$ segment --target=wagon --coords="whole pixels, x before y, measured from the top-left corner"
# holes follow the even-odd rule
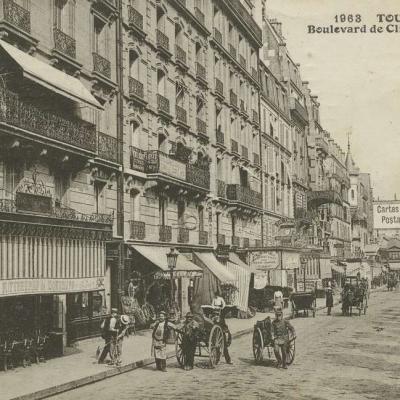
[[[274,353],[273,350],[274,345],[272,337],[272,320],[268,317],[265,319],[257,322],[254,326],[252,341],[253,353],[256,363],[262,362],[264,358],[264,353],[267,357],[271,360]],[[290,330],[289,333],[289,338],[287,347],[286,352],[286,364],[289,365],[294,361],[295,355],[295,342],[296,338]]]
[[[346,276],[345,281],[344,288],[342,294],[342,315],[348,315],[352,316],[354,308],[358,310],[359,317],[363,313],[365,316],[368,306],[368,290],[356,276]]]
[[[208,358],[210,368],[214,368],[219,362],[224,350],[224,333],[222,328],[219,323],[219,318],[212,321],[206,316],[211,314],[214,308],[210,306],[203,306],[203,314],[198,313],[194,313],[194,319],[200,324],[200,329],[196,339],[196,348],[195,357],[201,357]],[[175,349],[177,361],[182,368],[185,364],[185,355],[183,349],[183,333],[177,328],[176,333]],[[230,310],[227,306],[223,311],[224,314]]]
[[[298,292],[296,293],[292,293],[290,297],[291,306],[292,314],[292,318],[297,317],[299,313],[299,311],[303,311],[303,315],[308,316],[310,310],[315,318],[316,308],[316,297],[314,292]]]

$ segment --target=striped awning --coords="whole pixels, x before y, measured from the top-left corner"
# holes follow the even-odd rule
[[[214,254],[210,252],[203,253],[199,252],[194,252],[194,261],[199,265],[210,270],[215,277],[223,284],[228,283],[235,283],[236,279],[234,275],[228,271],[227,267],[218,261]]]

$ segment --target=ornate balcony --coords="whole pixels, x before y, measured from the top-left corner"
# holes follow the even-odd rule
[[[141,101],[141,102],[144,101],[144,88],[143,83],[132,77],[129,77],[129,97],[131,98],[135,98]]]
[[[177,239],[178,243],[189,243],[189,229],[181,227],[178,227],[178,237]]]
[[[243,158],[248,159],[249,159],[249,155],[248,148],[242,145],[241,148],[241,154]]]
[[[259,125],[259,115],[257,111],[253,110],[252,111],[252,122],[258,125]]]
[[[158,29],[156,31],[157,48],[161,51],[165,53],[163,54],[170,56],[169,49],[169,39],[167,35]]]
[[[261,165],[260,162],[260,155],[256,153],[253,153],[253,162],[254,164],[259,166]]]
[[[64,116],[40,109],[40,108],[19,99],[18,95],[7,90],[0,89],[0,123],[6,123],[7,125],[22,129],[40,136],[45,137],[95,153],[97,148],[96,126],[83,120],[69,118]]]
[[[187,111],[183,108],[177,105],[176,106],[176,117],[177,121],[182,123],[185,125],[187,125]]]
[[[231,140],[231,152],[239,155],[239,147],[238,142],[232,139]]]
[[[146,227],[145,222],[132,220],[130,222],[129,220],[130,230],[130,239],[139,240],[144,240],[146,236]]]
[[[171,226],[163,225],[159,225],[159,241],[162,242],[171,242],[172,238],[172,228]]]
[[[4,20],[19,29],[29,34],[30,34],[31,30],[31,17],[30,12],[23,7],[11,0],[3,0],[3,14]]]
[[[226,198],[226,184],[225,182],[221,180],[217,180],[217,193],[218,197],[225,198]]]
[[[231,239],[232,246],[239,247],[240,245],[240,238],[237,236],[232,236]]]
[[[208,232],[206,231],[199,231],[199,244],[202,245],[207,245],[208,243]]]
[[[203,82],[203,83],[207,84],[206,72],[206,68],[201,64],[198,62],[196,62],[196,78]]]
[[[157,108],[159,112],[163,113],[167,116],[170,117],[170,103],[168,99],[160,94],[157,94]]]
[[[239,55],[239,63],[245,70],[246,68],[246,61],[245,57],[244,57],[241,55]]]
[[[308,114],[306,109],[296,98],[292,97],[290,97],[289,102],[290,109],[292,113],[293,114],[305,124],[308,124]]]
[[[223,45],[223,39],[222,34],[218,29],[214,27],[214,39],[221,45]]]
[[[118,143],[117,139],[104,133],[98,132],[98,157],[103,159],[117,163],[118,161]]]
[[[251,74],[254,80],[258,81],[258,74],[257,70],[253,67],[251,69]]]
[[[177,44],[175,50],[177,51],[175,52],[176,62],[182,66],[186,69],[187,69],[187,59],[186,52],[179,46]]]
[[[197,126],[197,132],[198,134],[203,136],[207,136],[207,126],[206,122],[199,118],[196,118]]]
[[[145,37],[146,35],[143,30],[143,15],[136,10],[136,9],[131,6],[128,6],[128,20],[130,28],[134,31],[140,36],[138,37]]]
[[[262,197],[261,193],[259,193],[247,187],[242,186],[237,184],[227,184],[227,198],[230,200],[246,204],[258,208],[262,208]]]
[[[93,53],[93,71],[98,73],[104,76],[109,79],[111,78],[111,65],[110,61],[105,58],[97,53]]]
[[[229,44],[229,52],[231,56],[232,56],[235,60],[237,56],[237,52],[235,47],[231,44]]]
[[[220,245],[225,245],[226,239],[225,235],[223,234],[217,234],[217,244]]]
[[[197,7],[194,7],[194,13],[197,20],[203,25],[205,25],[205,16],[203,12]]]
[[[206,169],[200,168],[192,164],[186,164],[186,178],[187,182],[205,189],[209,189],[210,187],[210,171]]]
[[[54,49],[59,52],[73,59],[77,58],[76,57],[76,40],[60,30],[61,29],[55,28],[53,29],[54,43]]]
[[[230,105],[237,109],[238,107],[238,98],[236,93],[231,89],[230,92]]]
[[[147,152],[143,150],[133,146],[130,146],[130,168],[141,172],[145,172],[146,158],[146,154]]]
[[[248,237],[243,237],[243,248],[249,248],[250,246],[250,241]]]
[[[222,146],[226,146],[224,144],[224,133],[221,131],[220,130],[216,130],[216,143]]]
[[[215,90],[216,94],[222,97],[224,97],[224,92],[223,83],[220,79],[216,78],[215,79]]]

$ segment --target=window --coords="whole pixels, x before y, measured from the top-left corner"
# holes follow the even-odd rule
[[[198,206],[198,217],[199,227],[199,231],[204,231],[204,207],[202,206]]]
[[[140,199],[139,192],[135,190],[131,190],[130,193],[130,213],[131,219],[135,221],[139,221],[140,219]]]
[[[130,121],[129,130],[130,136],[130,140],[129,145],[135,147],[140,148],[140,142],[139,138],[140,132],[139,124],[135,121]]]
[[[231,220],[231,224],[232,236],[236,236],[236,216],[232,215]]]
[[[75,0],[55,0],[54,5],[54,26],[69,36],[74,37],[75,27]]]
[[[102,57],[108,58],[108,26],[106,22],[94,16],[93,47],[93,51],[98,54],[104,56]]]
[[[163,152],[166,153],[167,153],[167,139],[165,135],[160,133],[158,136],[158,150]]]
[[[184,227],[184,222],[185,222],[184,218],[185,212],[185,202],[183,201],[178,201],[177,205],[178,221],[178,226],[180,227]]]
[[[55,199],[55,203],[57,207],[66,207],[68,204],[68,198],[67,193],[69,185],[69,177],[61,174],[62,175],[58,174],[54,176],[54,187]]]
[[[159,197],[159,223],[161,226],[165,226],[167,221],[166,215],[167,209],[167,201],[165,197]]]
[[[157,93],[163,96],[165,96],[166,90],[166,77],[164,71],[160,69],[158,69],[157,72]]]
[[[164,11],[161,7],[157,7],[157,29],[162,32],[165,33],[165,23],[166,17]]]
[[[354,200],[354,189],[351,189],[351,199]]]
[[[134,51],[130,51],[129,54],[129,76],[136,79],[137,80],[139,80],[140,74],[140,62],[138,54]]]
[[[106,205],[106,198],[105,194],[106,188],[104,183],[100,182],[95,182],[94,185],[95,208],[95,212],[99,214],[103,214],[105,213]]]
[[[15,192],[20,182],[23,177],[23,170],[22,166],[17,164],[16,162],[10,161],[5,161],[3,165],[4,181],[5,198],[12,199],[14,198]]]

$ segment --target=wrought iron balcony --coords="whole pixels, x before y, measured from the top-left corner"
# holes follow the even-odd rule
[[[239,63],[245,70],[246,68],[246,61],[245,57],[244,57],[241,55],[239,55]]]
[[[160,111],[169,115],[170,113],[170,103],[168,99],[160,94],[157,94],[157,107],[158,111]]]
[[[196,62],[196,77],[202,80],[202,81],[207,82],[206,73],[206,69],[203,65],[198,62]]]
[[[235,107],[236,109],[238,106],[238,97],[236,93],[231,89],[230,92],[230,102],[231,106]]]
[[[248,148],[242,145],[241,148],[241,154],[243,158],[248,159],[249,159],[249,157]]]
[[[177,121],[181,122],[186,125],[187,125],[187,111],[183,108],[177,105],[176,106],[176,117]]]
[[[145,172],[146,158],[146,154],[147,152],[143,150],[133,146],[130,146],[130,168],[141,172]]]
[[[197,126],[197,133],[204,136],[207,136],[207,126],[206,122],[199,118],[196,118]]]
[[[262,197],[261,193],[259,193],[247,187],[242,186],[237,184],[227,184],[227,199],[250,205],[255,207],[262,208]]]
[[[201,231],[200,229],[199,234],[199,244],[202,245],[207,245],[208,243],[208,232],[206,231]]]
[[[156,31],[157,47],[168,52],[169,52],[169,39],[167,35],[158,29]]]
[[[131,6],[128,6],[128,20],[130,25],[132,25],[141,31],[143,31],[143,15],[136,10],[136,9]]]
[[[240,238],[237,236],[232,236],[231,239],[232,246],[239,247],[240,245]]]
[[[75,59],[76,57],[76,40],[60,30],[61,29],[55,28],[53,29],[54,43],[54,49],[59,52],[64,54],[69,57]]]
[[[176,45],[176,54],[175,52],[176,61],[186,67],[187,65],[187,58],[186,53],[180,46]]]
[[[194,7],[194,13],[197,20],[203,25],[205,25],[205,16],[203,12],[197,7]]]
[[[118,143],[117,139],[101,132],[98,132],[98,157],[110,161],[114,162],[118,162]]]
[[[226,198],[226,184],[225,182],[221,180],[217,180],[217,193],[218,197]]]
[[[178,243],[189,243],[189,229],[181,227],[178,227],[178,237],[177,239]]]
[[[222,131],[218,130],[216,130],[216,143],[220,145],[224,146],[224,133]]]
[[[290,97],[289,102],[290,109],[293,114],[294,114],[301,120],[306,124],[308,123],[308,114],[306,108],[295,98],[294,97]]]
[[[256,165],[260,165],[260,155],[256,153],[253,153],[253,163]]]
[[[223,234],[217,234],[217,244],[220,245],[225,245],[226,239],[225,235]]]
[[[231,56],[232,56],[235,60],[237,56],[237,52],[235,47],[231,44],[229,44],[229,52]]]
[[[3,12],[4,20],[21,30],[27,33],[31,33],[31,16],[29,11],[23,7],[11,0],[3,0]]]
[[[142,100],[144,99],[144,88],[143,83],[132,77],[129,77],[129,96],[132,97],[134,96]]]
[[[250,246],[250,241],[248,237],[243,237],[243,248],[249,248]]]
[[[217,94],[223,97],[224,96],[223,83],[220,79],[216,78],[215,79],[215,90]]]
[[[146,226],[145,222],[132,220],[130,222],[129,220],[130,230],[130,239],[144,240],[146,236]]]
[[[251,74],[253,78],[254,79],[258,81],[258,74],[257,70],[253,67],[251,69]]]
[[[232,139],[231,140],[231,152],[234,153],[239,154],[239,147],[238,142]]]
[[[111,62],[102,56],[94,52],[93,55],[93,71],[98,73],[110,79],[111,77]]]
[[[209,189],[210,187],[210,172],[208,169],[200,168],[192,164],[186,164],[186,178],[187,182],[205,189]]]
[[[253,110],[252,111],[252,119],[253,123],[257,124],[258,126],[259,122],[259,115],[257,111]]]
[[[171,242],[172,238],[172,228],[171,226],[163,225],[159,225],[159,241],[162,242]]]
[[[5,123],[11,126],[23,129],[29,132],[80,148],[94,152],[96,152],[97,145],[96,126],[83,120],[69,118],[64,116],[40,109],[32,104],[19,99],[18,95],[9,91],[4,89],[0,89],[0,123]]]
[[[218,29],[214,27],[214,39],[221,45],[223,45],[223,39],[222,34]]]

